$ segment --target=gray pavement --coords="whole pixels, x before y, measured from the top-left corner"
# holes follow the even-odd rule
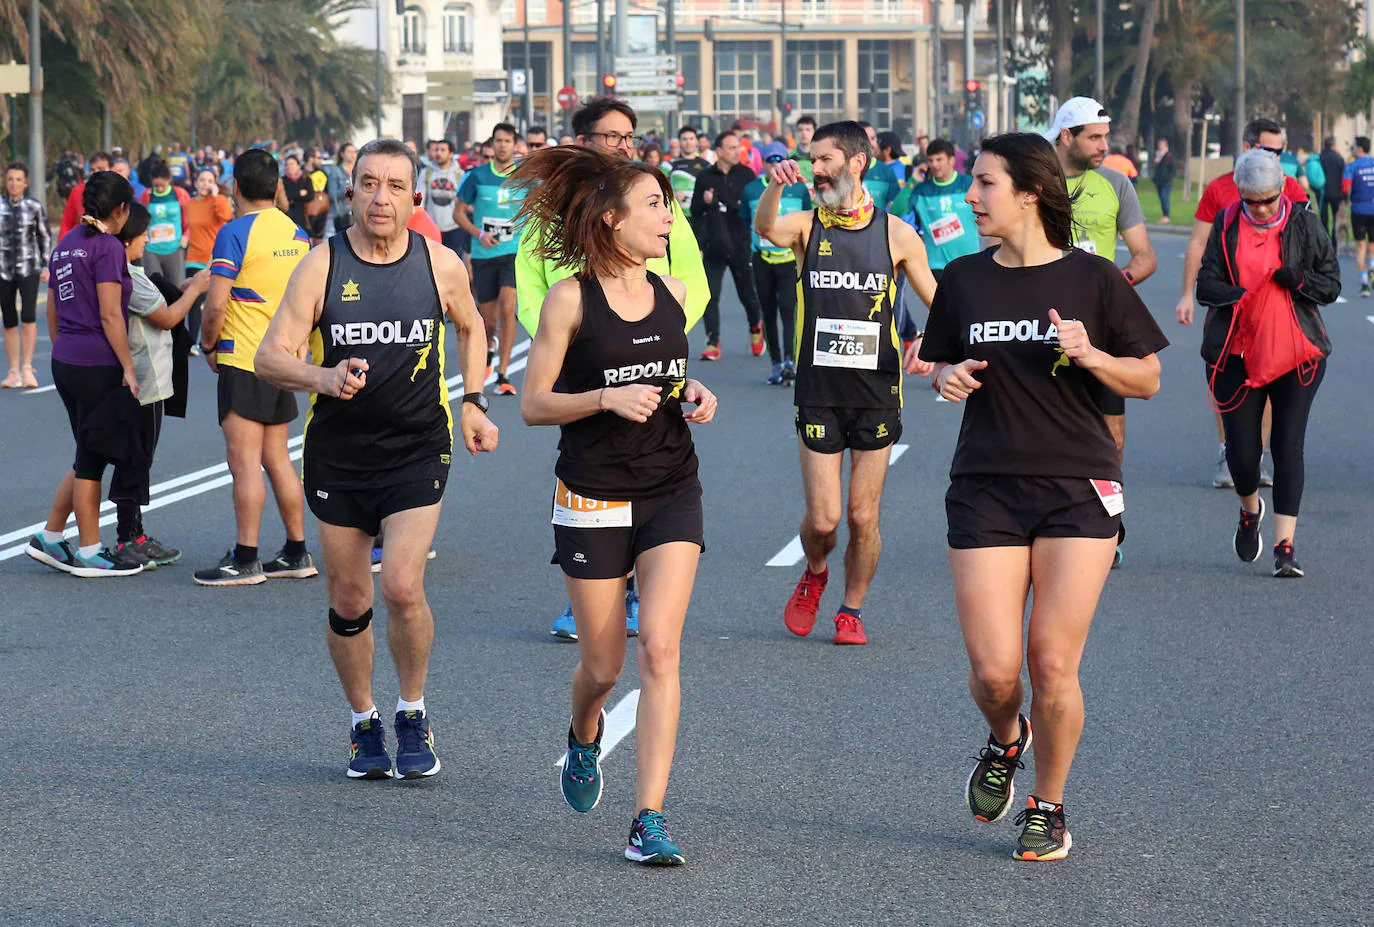
[[[214,471],[158,492],[148,527],[186,552],[182,563],[127,580],[83,581],[46,570],[22,555],[0,561],[0,666],[8,723],[0,753],[0,924],[280,925],[641,923],[648,924],[1370,924],[1370,686],[1371,508],[1369,420],[1374,409],[1374,301],[1358,300],[1347,265],[1347,301],[1325,313],[1335,350],[1308,436],[1308,475],[1298,547],[1308,578],[1282,583],[1232,554],[1235,496],[1208,488],[1217,446],[1197,351],[1201,331],[1173,323],[1183,238],[1157,236],[1162,270],[1141,291],[1174,343],[1164,354],[1164,391],[1128,411],[1126,568],[1111,575],[1081,669],[1089,716],[1066,800],[1076,846],[1066,863],[1037,866],[1011,861],[1015,827],[974,823],[962,805],[962,786],[986,731],[970,699],[944,544],[943,490],[960,412],[908,380],[903,455],[890,470],[884,509],[885,554],[865,610],[869,647],[833,648],[825,619],[806,641],[784,630],[780,610],[800,569],[764,566],[793,538],[802,509],[789,393],[763,384],[767,361],[747,356],[743,311],[728,300],[722,362],[692,368],[722,399],[716,423],[697,429],[709,540],[683,642],[683,725],[666,812],[691,862],[681,871],[643,872],[620,858],[633,806],[634,736],[627,737],[606,759],[607,793],[597,811],[581,817],[562,804],[553,764],[564,742],[574,647],[552,643],[546,630],[565,600],[546,521],[557,432],[522,425],[515,400],[492,397],[503,444],[490,458],[456,457],[427,587],[439,625],[427,697],[445,770],[433,782],[346,782],[347,711],[325,651],[324,578],[235,589],[196,588],[189,573],[214,562],[233,541],[230,495]],[[71,449],[58,396],[0,393],[5,492],[0,495],[0,536],[41,521]],[[197,361],[190,419],[167,424],[153,479],[161,483],[223,463],[210,375]],[[390,661],[379,646],[377,704],[386,713],[397,693]],[[260,544],[270,555],[283,535],[270,505]],[[611,703],[637,687],[633,655]],[[822,609],[839,607],[836,583]]]

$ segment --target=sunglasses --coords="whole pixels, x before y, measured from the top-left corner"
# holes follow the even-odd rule
[[[1277,156],[1282,155],[1284,151],[1284,147],[1275,147],[1259,145],[1254,146],[1259,149],[1273,154]]]
[[[1279,200],[1281,194],[1276,194],[1272,196],[1264,199],[1250,199],[1242,198],[1243,202],[1247,205],[1251,207],[1272,205]]]

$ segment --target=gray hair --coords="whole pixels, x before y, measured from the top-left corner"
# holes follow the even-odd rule
[[[1234,180],[1239,190],[1244,193],[1261,194],[1281,192],[1284,186],[1284,174],[1278,156],[1268,151],[1256,148],[1241,154],[1234,165]]]
[[[420,163],[417,155],[408,148],[403,141],[392,138],[378,138],[370,141],[356,151],[356,158],[351,179],[356,187],[357,173],[364,159],[371,155],[380,155],[404,157],[410,161],[413,173],[412,180],[412,189],[417,191],[420,168]]]

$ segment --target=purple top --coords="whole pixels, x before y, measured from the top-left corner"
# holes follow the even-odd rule
[[[49,299],[54,301],[58,318],[58,336],[52,350],[52,360],[79,366],[119,366],[119,361],[103,330],[97,293],[97,283],[118,282],[122,285],[121,307],[127,328],[132,281],[128,271],[125,250],[116,237],[109,234],[87,236],[85,226],[79,226],[61,238],[53,251],[50,261]]]

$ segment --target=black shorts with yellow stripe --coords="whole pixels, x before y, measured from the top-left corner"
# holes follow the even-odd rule
[[[880,450],[896,442],[902,434],[901,408],[873,409],[798,406],[796,416],[796,429],[804,444],[811,451],[824,454],[842,453],[846,449],[865,451]]]

